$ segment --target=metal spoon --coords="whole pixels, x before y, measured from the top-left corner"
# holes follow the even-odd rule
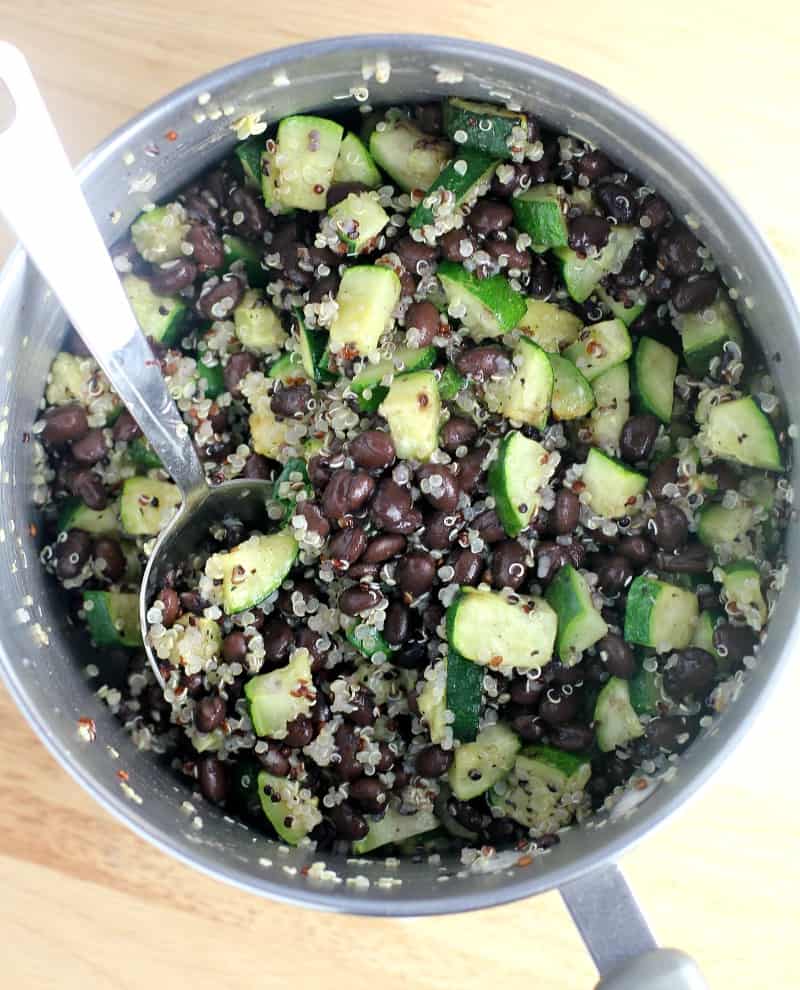
[[[271,482],[239,479],[210,488],[190,435],[167,389],[161,369],[135,319],[117,273],[24,57],[14,47],[0,42],[0,92],[5,82],[14,104],[14,119],[0,134],[0,209],[40,272],[59,299],[70,320],[152,446],[182,495],[181,507],[161,534],[150,556],[140,588],[140,620],[148,659],[160,683],[164,680],[146,636],[148,607],[163,586],[164,576],[207,536],[211,523],[232,515],[247,525],[266,530],[269,522],[265,504],[272,492]]]

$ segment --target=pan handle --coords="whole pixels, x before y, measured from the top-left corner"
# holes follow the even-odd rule
[[[678,950],[658,948],[654,937],[622,873],[615,864],[609,864],[563,886],[560,893],[602,977],[595,990],[707,990],[707,985],[698,967],[690,957]]]

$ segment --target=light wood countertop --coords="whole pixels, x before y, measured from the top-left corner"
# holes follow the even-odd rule
[[[421,2],[328,5],[302,0],[286,5],[139,0],[102,2],[0,2],[0,37],[18,45],[30,59],[71,156],[77,160],[114,128],[161,95],[207,71],[258,51],[323,36],[374,31],[455,34],[526,50],[593,77],[643,108],[692,147],[744,203],[768,236],[797,286],[800,282],[800,218],[797,183],[800,12],[786,0],[763,0],[759,4],[680,0],[659,4],[618,0],[566,5],[478,0],[471,4]],[[152,849],[106,815],[55,764],[0,689],[0,926],[5,933],[2,983],[28,990],[124,990],[159,985],[209,990],[232,984],[271,988],[323,986],[333,972],[340,987],[375,979],[384,990],[469,990],[494,985],[510,990],[588,990],[594,978],[591,964],[557,894],[493,910],[448,918],[397,922],[323,915],[262,901],[217,884]],[[625,859],[624,865],[661,940],[695,955],[713,988],[800,987],[800,956],[797,951],[800,819],[796,762],[800,663],[739,753],[696,801]],[[0,260],[12,241],[0,223]]]

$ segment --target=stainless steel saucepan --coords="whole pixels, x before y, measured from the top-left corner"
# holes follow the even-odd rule
[[[6,618],[0,629],[0,667],[11,694],[54,756],[103,806],[149,841],[194,867],[253,893],[323,909],[382,916],[414,916],[485,908],[559,887],[609,990],[695,990],[705,985],[693,963],[683,954],[657,947],[615,863],[620,855],[675,810],[710,777],[743,736],[800,638],[800,585],[790,577],[771,622],[769,637],[739,696],[710,733],[700,736],[681,760],[673,780],[657,782],[598,818],[597,827],[569,832],[558,846],[525,869],[498,856],[494,869],[478,872],[455,860],[436,867],[404,861],[389,871],[380,859],[373,864],[326,860],[342,881],[366,875],[371,884],[324,882],[304,875],[316,856],[304,848],[273,858],[267,840],[255,836],[210,805],[203,808],[203,831],[194,831],[180,805],[188,795],[151,756],[136,749],[107,708],[92,695],[80,670],[91,659],[85,641],[67,622],[58,589],[46,578],[38,561],[33,494],[38,475],[32,445],[22,441],[37,416],[49,365],[63,338],[66,319],[26,256],[16,251],[0,276],[0,446],[0,576]],[[327,40],[256,56],[208,75],[160,101],[111,136],[78,169],[86,194],[108,244],[117,238],[147,202],[163,199],[228,152],[240,133],[294,112],[434,99],[447,94],[521,104],[558,131],[570,132],[597,144],[663,194],[709,245],[727,281],[747,307],[745,315],[768,356],[781,354],[770,366],[793,422],[800,422],[800,313],[778,264],[756,229],[715,178],[680,144],[643,115],[589,80],[537,59],[487,45],[426,36],[371,36]],[[98,739],[93,745],[78,733],[78,719],[93,718]],[[135,797],[121,791],[117,774],[120,765],[128,771]],[[789,560],[798,558],[797,527],[789,531]],[[402,884],[382,885],[377,881],[389,873]],[[709,822],[708,841],[712,848],[718,823]],[[119,760],[109,759],[108,746],[119,752]],[[258,861],[276,858],[272,869]]]

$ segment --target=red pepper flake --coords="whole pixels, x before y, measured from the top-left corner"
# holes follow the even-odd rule
[[[96,738],[96,725],[94,719],[87,717],[81,717],[78,721],[79,729],[82,733],[90,742],[94,742]]]
[[[300,868],[299,872],[301,876],[308,876],[311,867],[307,864]]]
[[[634,505],[636,502],[636,496],[631,496],[627,499],[626,500],[625,505],[627,506]]]
[[[298,687],[290,692],[290,696],[297,698],[305,698],[313,702],[316,698],[316,691],[310,688],[307,682],[304,681],[299,683]]]
[[[325,190],[322,184],[318,183],[314,185],[313,190],[315,194],[322,194]]]
[[[174,130],[169,130],[165,135],[165,137],[168,141],[173,142],[177,140],[178,136],[178,132]]]
[[[489,666],[494,667],[500,667],[503,663],[503,657],[500,655],[494,655],[489,661]]]
[[[647,780],[643,778],[638,778],[634,785],[635,789],[641,791],[645,790],[649,787]]]
[[[495,846],[487,845],[482,846],[480,851],[483,856],[488,857],[494,855],[495,851]]]
[[[418,405],[423,409],[428,406],[429,400],[427,394],[423,393],[418,393],[417,399]]]
[[[577,480],[573,483],[572,488],[573,492],[578,493],[578,494],[584,491],[586,487],[585,483],[579,480]]]
[[[126,782],[129,780],[129,776],[128,772],[123,769],[119,769],[117,772],[118,777],[121,781]]]
[[[358,350],[353,344],[347,344],[341,349],[340,353],[343,359],[349,361],[354,360],[358,355]]]
[[[517,866],[522,867],[527,867],[533,864],[533,858],[529,855],[525,855],[520,857],[517,861]]]
[[[603,355],[605,351],[602,345],[597,340],[593,340],[588,342],[586,349],[589,355],[596,357]]]
[[[515,848],[519,851],[524,850],[528,845],[528,840],[524,839],[520,839],[516,844]]]
[[[38,533],[38,528],[35,523],[31,522],[28,527],[28,531],[30,536],[35,538]]]
[[[25,443],[29,443],[31,440],[31,434],[26,431],[22,433],[22,442]]]

